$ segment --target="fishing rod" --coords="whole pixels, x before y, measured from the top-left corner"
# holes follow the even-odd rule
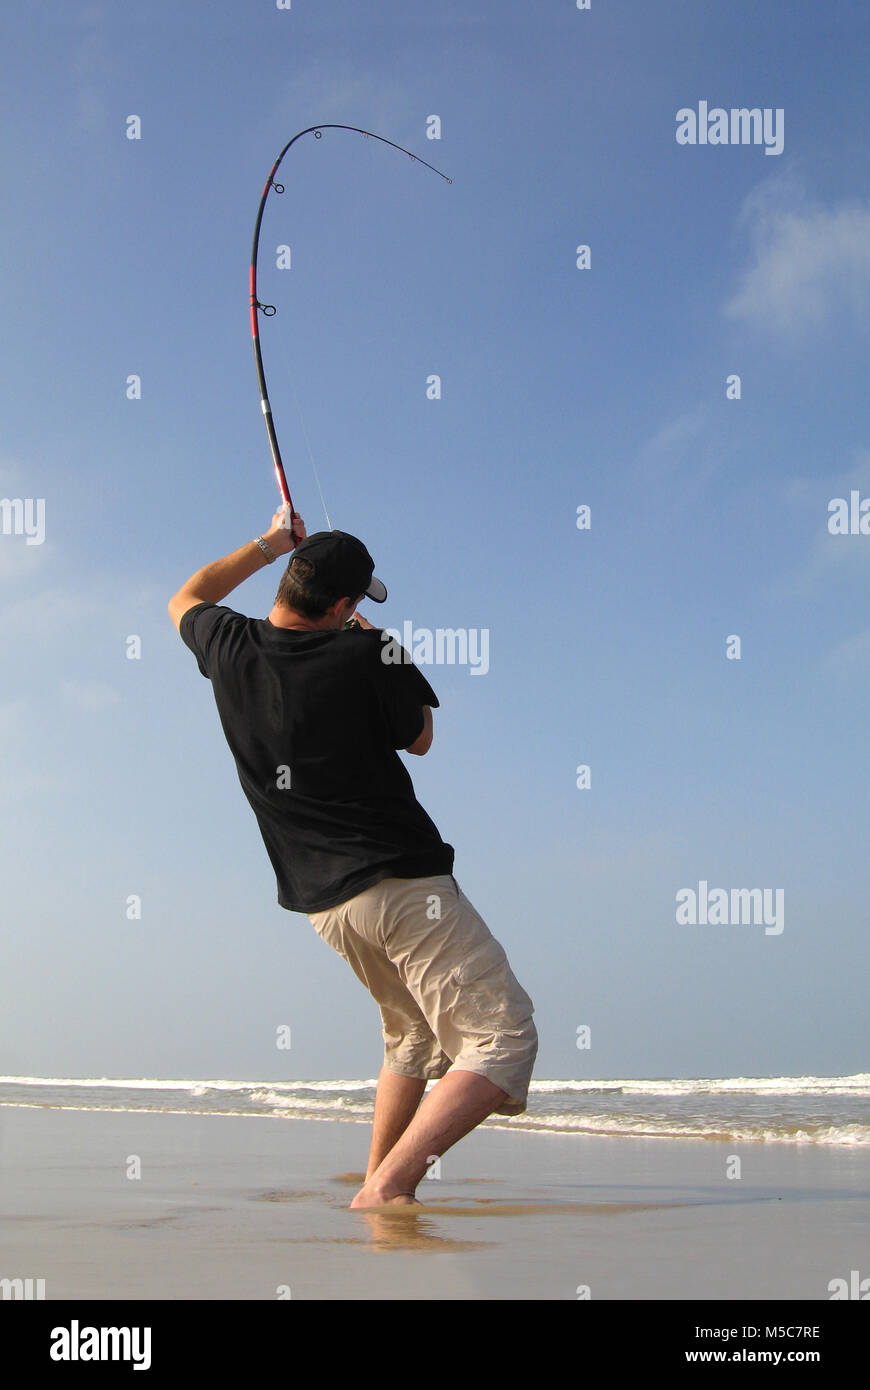
[[[285,156],[293,145],[305,135],[313,133],[315,139],[321,139],[323,130],[346,130],[376,140],[407,155],[412,160],[431,170],[451,184],[453,179],[434,166],[405,148],[388,139],[361,128],[340,124],[327,124],[309,127],[297,133],[283,148],[272,166],[261,196],[254,231],[250,271],[250,301],[251,329],[261,405],[277,482],[285,508],[287,530],[294,509],[283,465],[267,390],[260,343],[258,310],[267,318],[276,315],[276,306],[260,302],[257,292],[257,272],[260,230],[269,192],[273,189],[278,194],[284,194],[285,186],[275,182],[275,176]]]

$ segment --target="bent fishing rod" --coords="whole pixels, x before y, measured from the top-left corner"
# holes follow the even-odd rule
[[[261,196],[254,231],[250,271],[250,303],[251,329],[261,405],[277,482],[285,508],[285,527],[292,530],[290,520],[294,511],[278,443],[265,377],[260,344],[258,311],[269,317],[276,315],[276,306],[260,302],[257,292],[257,268],[260,232],[265,207],[270,190],[283,195],[285,186],[275,181],[275,176],[285,156],[294,144],[305,135],[313,133],[315,139],[321,139],[323,130],[341,130],[350,131],[378,141],[409,156],[411,160],[431,170],[451,184],[452,179],[437,168],[405,148],[388,139],[361,128],[340,124],[326,124],[309,127],[297,133],[283,148],[272,166]]]

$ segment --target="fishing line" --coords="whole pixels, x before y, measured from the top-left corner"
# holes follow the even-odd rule
[[[307,134],[312,134],[319,141],[324,130],[342,130],[360,134],[398,150],[452,184],[452,179],[434,166],[405,148],[386,138],[364,129],[342,124],[327,124],[309,127],[299,132],[286,144],[273,164],[262,193],[255,224],[250,269],[250,303],[251,329],[261,406],[278,486],[289,517],[294,510],[280,453],[266,383],[260,344],[258,311],[268,318],[276,315],[276,306],[262,303],[257,297],[257,270],[260,230],[268,194],[272,188],[278,194],[284,194],[284,184],[275,182],[275,175],[284,157],[295,142]],[[329,526],[329,518],[303,419],[291,378],[289,378],[309,456]]]
[[[293,382],[292,377],[288,377],[292,395],[299,417],[300,425],[323,509],[326,521],[327,529],[331,531],[332,527],[314,458],[311,448],[308,434]]]
[[[295,373],[290,364],[290,353],[287,344],[282,344],[279,353],[281,360],[280,377],[289,387],[293,402],[298,418],[301,432],[326,521],[327,529],[333,530],[310,440],[309,434],[295,387],[294,381]]]

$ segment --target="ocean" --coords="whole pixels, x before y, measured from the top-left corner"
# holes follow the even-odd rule
[[[495,1116],[484,1122],[487,1128],[579,1135],[829,1146],[870,1146],[870,1072],[838,1077],[684,1078],[532,1081],[526,1113],[510,1118]],[[252,1116],[358,1123],[372,1122],[376,1079],[271,1081],[29,1077],[4,1076],[0,1078],[0,1107],[18,1106],[49,1109]]]

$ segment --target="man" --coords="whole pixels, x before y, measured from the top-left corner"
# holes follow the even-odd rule
[[[491,1114],[523,1112],[538,1045],[531,1001],[515,979],[503,950],[460,889],[452,873],[454,854],[414,795],[411,779],[396,749],[423,756],[431,748],[437,696],[407,655],[355,610],[365,596],[382,603],[388,595],[362,542],[338,530],[307,536],[301,517],[285,508],[276,513],[266,534],[195,573],[169,602],[169,613],[211,684],[222,725],[276,874],[280,905],[307,914],[319,935],[346,959],[380,1005],[386,1054],[377,1087],[371,1148],[365,1182],[350,1204],[354,1209],[417,1204],[414,1193],[430,1162]],[[251,619],[219,602],[258,569],[293,550],[268,619]],[[422,1100],[428,1079],[439,1084]]]

